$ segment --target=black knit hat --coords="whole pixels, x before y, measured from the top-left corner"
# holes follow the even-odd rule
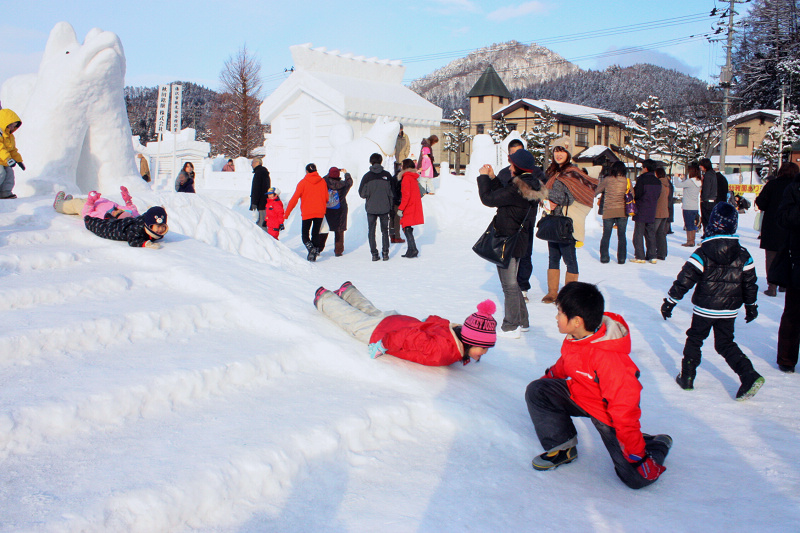
[[[738,213],[735,207],[726,202],[719,202],[713,209],[708,222],[706,230],[703,236],[704,238],[716,235],[732,235],[736,233],[738,225]]]
[[[167,214],[164,208],[160,206],[156,206],[149,209],[142,215],[146,226],[149,228],[155,224],[167,224]]]
[[[535,158],[529,151],[523,149],[519,149],[509,156],[510,162],[518,169],[528,172],[532,170],[536,167]]]

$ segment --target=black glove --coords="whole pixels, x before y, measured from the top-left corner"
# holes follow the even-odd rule
[[[754,320],[758,317],[758,308],[757,304],[745,304],[745,318],[746,324]]]
[[[279,229],[278,227],[279,231],[281,231],[285,230],[285,228],[284,224],[280,224]]]
[[[17,165],[24,171],[27,169],[23,163],[24,162],[18,162]]]
[[[257,209],[257,205],[255,204],[251,204],[250,209],[248,210],[252,211],[256,211]]]
[[[672,311],[677,304],[673,302],[666,298],[664,298],[663,303],[661,307],[661,314],[665,321],[672,316]]]

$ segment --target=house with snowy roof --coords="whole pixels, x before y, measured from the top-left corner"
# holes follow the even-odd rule
[[[301,172],[306,163],[315,162],[321,170],[333,153],[336,145],[365,135],[380,116],[401,123],[411,142],[413,152],[423,137],[430,135],[431,128],[441,124],[442,110],[401,84],[406,69],[399,60],[368,58],[321,47],[313,48],[310,43],[290,47],[295,71],[261,103],[260,114],[262,123],[271,125],[271,133],[267,135],[265,150],[270,171]],[[270,153],[280,152],[281,157],[271,161]]]
[[[760,146],[768,130],[780,121],[780,110],[757,109],[743,112],[728,117],[728,135],[726,139],[726,156],[724,173],[728,174],[747,173],[758,170],[766,164],[759,158],[753,155],[754,149]],[[719,164],[719,144],[710,159],[715,166]]]

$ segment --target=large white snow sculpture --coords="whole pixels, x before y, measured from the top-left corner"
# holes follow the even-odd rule
[[[374,152],[382,155],[384,169],[389,156],[393,157],[396,140],[399,132],[399,123],[395,121],[390,121],[385,117],[378,117],[371,129],[363,136],[341,144],[337,142],[338,137],[332,136],[330,141],[334,147],[334,152],[326,166],[320,169],[323,176],[331,166],[347,169],[353,177],[357,186],[361,177],[370,169],[369,158]],[[388,168],[389,172],[394,172],[394,168]]]
[[[115,191],[123,184],[133,190],[141,190],[147,187],[138,175],[123,93],[126,65],[123,47],[116,34],[95,28],[88,32],[83,44],[78,42],[73,26],[61,21],[51,30],[38,74],[17,76],[8,80],[0,91],[3,105],[16,111],[22,120],[22,126],[16,134],[18,148],[26,163],[27,171],[16,172],[18,194],[49,194],[61,189],[73,192],[93,190]]]

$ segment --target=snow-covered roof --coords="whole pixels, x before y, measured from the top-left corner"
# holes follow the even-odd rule
[[[592,107],[552,100],[544,99],[534,99],[525,98],[515,100],[494,113],[492,117],[504,115],[525,104],[540,110],[548,108],[557,115],[601,123],[609,120],[620,124],[630,129],[641,129],[641,127],[629,118],[610,111]]]
[[[579,157],[592,158],[600,155],[607,150],[610,150],[610,148],[606,146],[602,145],[594,145],[580,152]]]
[[[725,161],[727,165],[733,164],[740,165],[750,165],[752,161],[752,163],[759,165],[765,164],[765,161],[761,158],[756,156],[751,158],[751,155],[726,155]],[[720,155],[712,155],[709,159],[711,160],[712,164],[716,165],[719,164]]]
[[[735,124],[763,115],[772,116],[776,121],[780,116],[780,111],[776,110],[759,109],[742,112],[728,117],[728,124]]]
[[[318,100],[341,115],[354,119],[384,116],[409,124],[428,125],[438,125],[442,117],[442,110],[403,85],[402,80],[405,68],[397,61],[371,59],[328,51],[323,48],[311,49],[309,45],[292,46],[296,70],[274,91],[261,103],[260,114],[262,123],[269,123],[302,92]]]

